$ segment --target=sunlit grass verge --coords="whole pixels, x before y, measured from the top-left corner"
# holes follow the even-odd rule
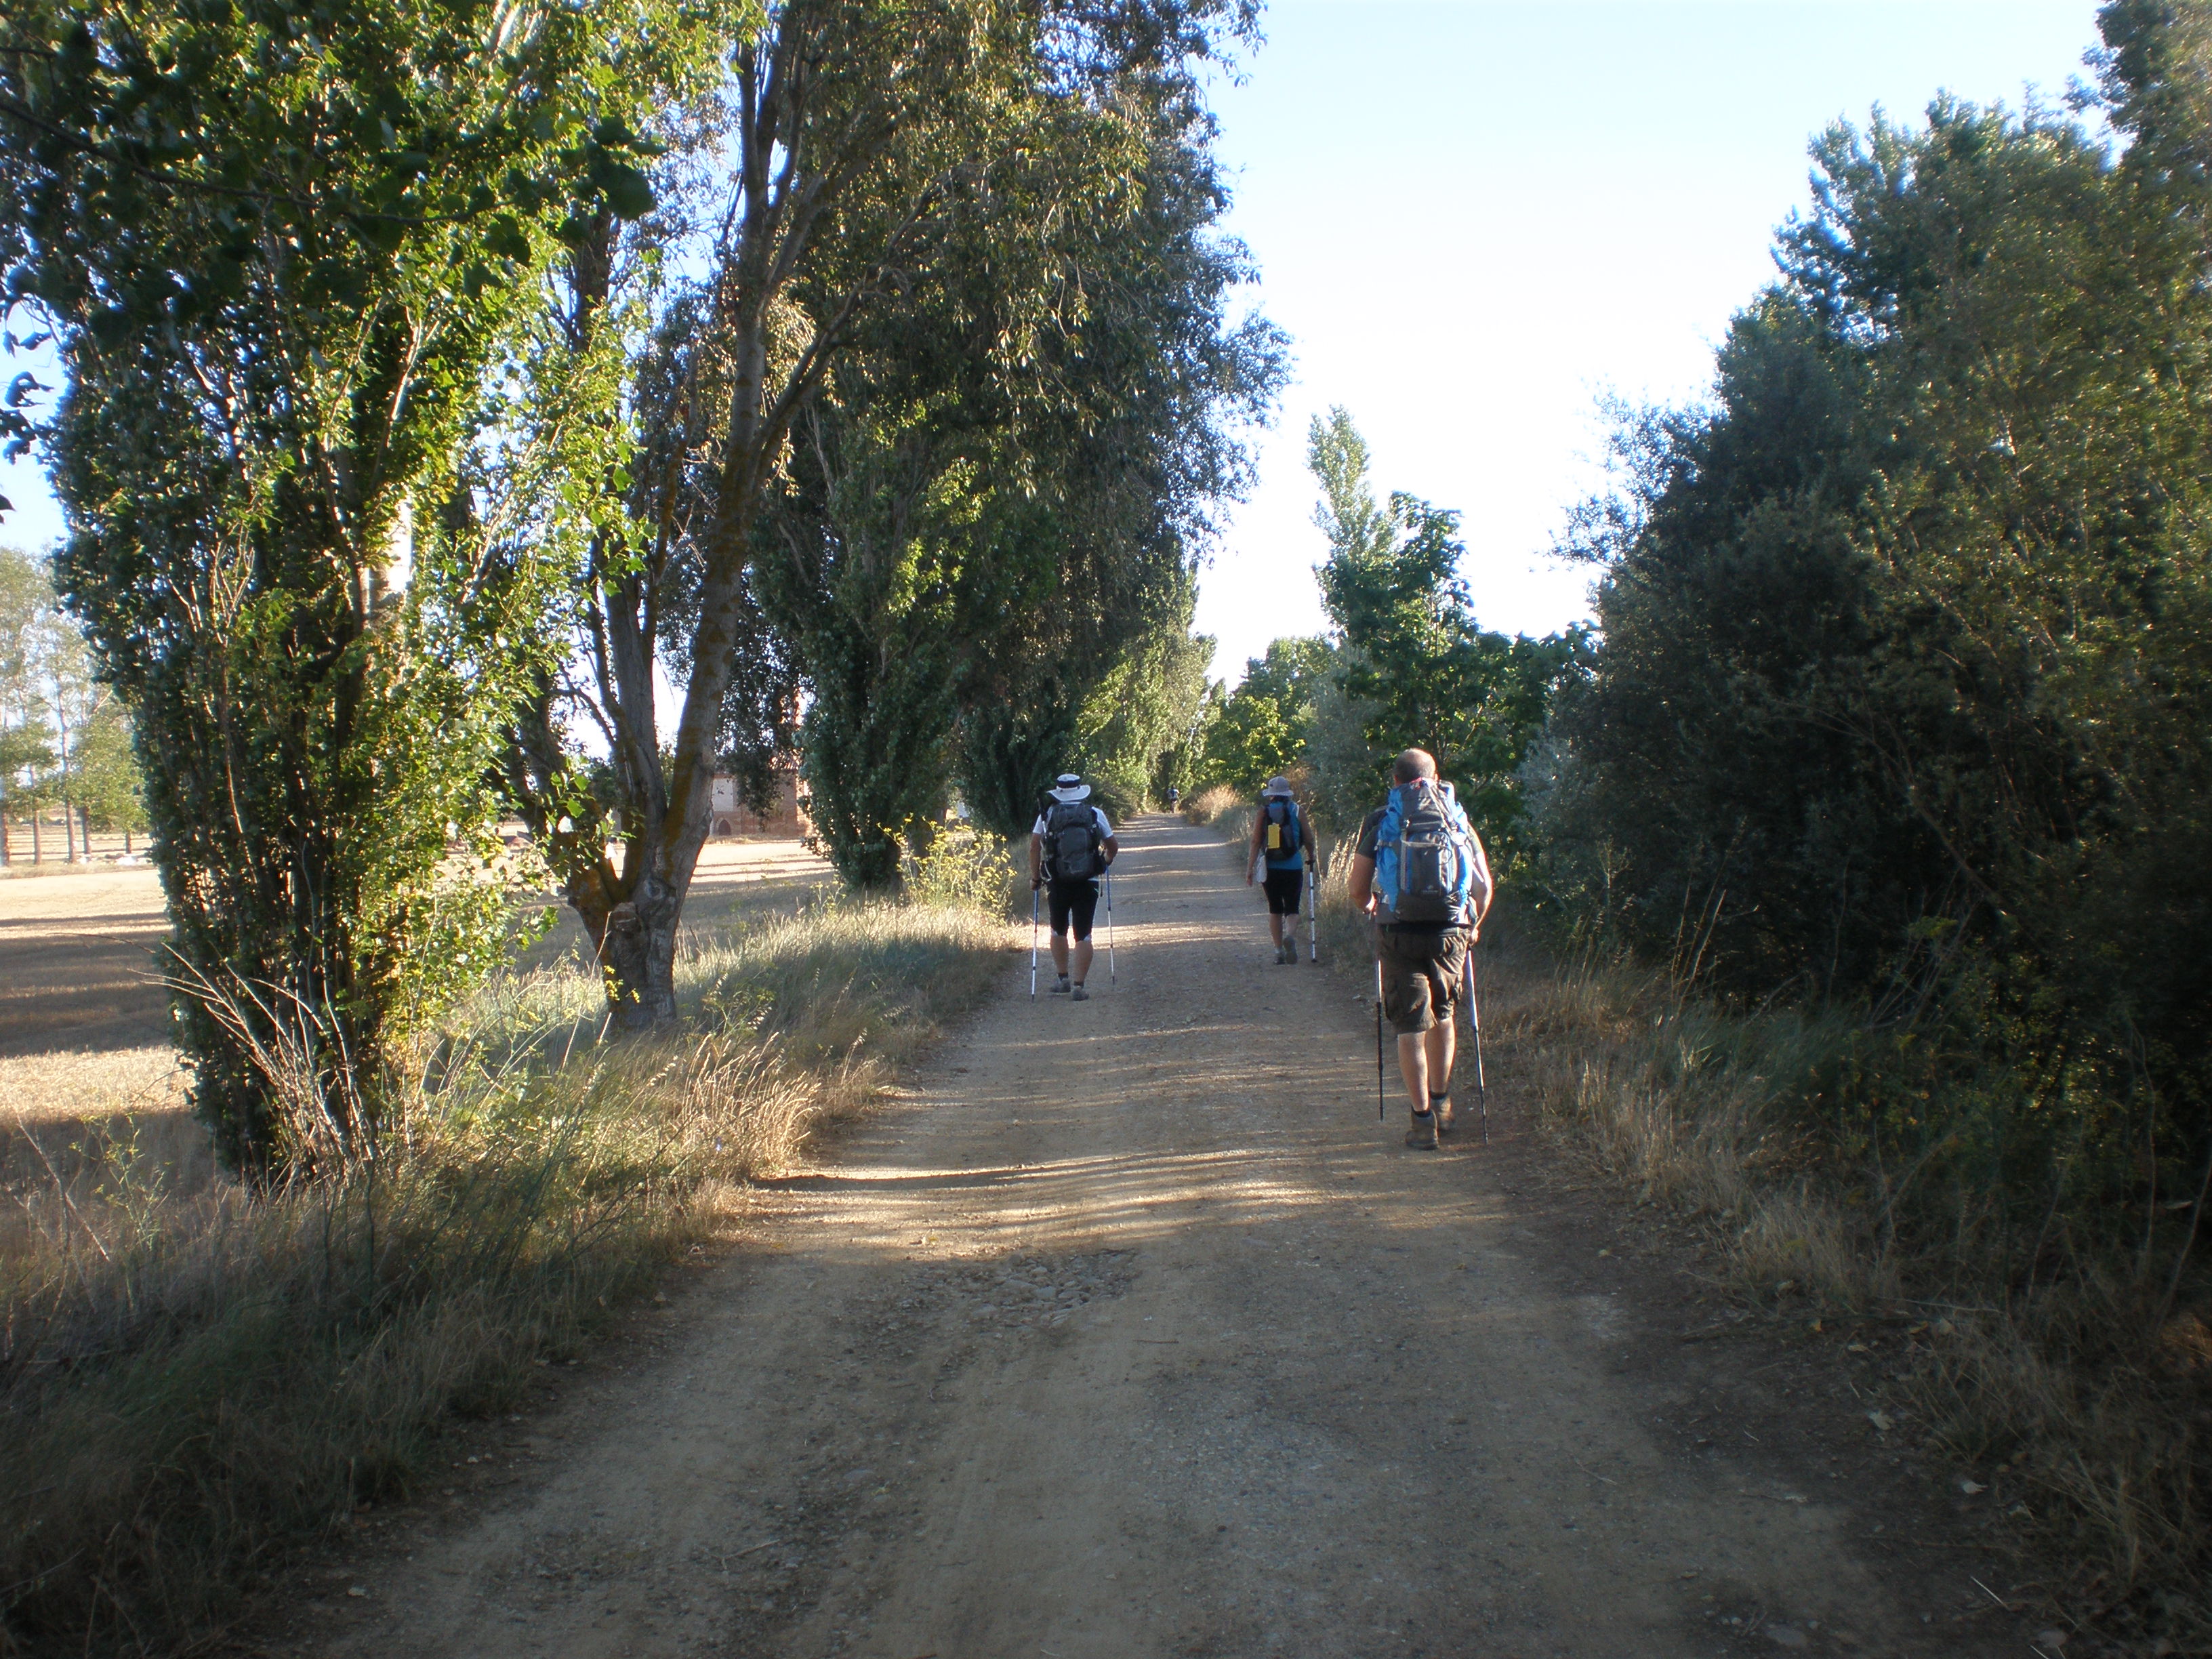
[[[864,1105],[951,1018],[976,1000],[1003,960],[1004,922],[972,903],[894,906],[828,905],[728,938],[698,940],[683,966],[686,1030],[667,1039],[599,1044],[596,987],[579,974],[539,973],[495,985],[426,1057],[375,1157],[337,1176],[256,1195],[223,1181],[179,1196],[155,1161],[117,1147],[16,1196],[33,1225],[0,1264],[0,1653],[167,1653],[209,1637],[280,1572],[285,1547],[415,1487],[445,1423],[518,1405],[539,1364],[573,1353],[599,1322],[722,1224],[748,1180],[784,1167],[812,1127]]]

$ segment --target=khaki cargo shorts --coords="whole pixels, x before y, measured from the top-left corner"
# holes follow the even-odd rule
[[[1449,1022],[1462,986],[1470,932],[1462,927],[1432,931],[1377,927],[1376,941],[1381,963],[1383,1015],[1400,1036],[1424,1033],[1441,1021]]]

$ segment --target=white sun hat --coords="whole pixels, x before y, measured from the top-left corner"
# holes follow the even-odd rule
[[[1059,775],[1055,785],[1049,792],[1055,799],[1064,804],[1073,804],[1087,799],[1091,793],[1091,787],[1082,781],[1079,774],[1068,773]]]
[[[1279,775],[1269,780],[1261,793],[1263,799],[1272,797],[1291,797],[1294,791],[1290,781],[1285,775]]]

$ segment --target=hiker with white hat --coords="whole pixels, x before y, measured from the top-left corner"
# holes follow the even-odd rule
[[[1045,888],[1049,911],[1051,954],[1058,981],[1050,990],[1070,995],[1074,1001],[1087,1000],[1085,981],[1093,957],[1092,926],[1099,896],[1099,881],[1118,853],[1118,843],[1105,812],[1089,802],[1091,789],[1077,774],[1060,774],[1033,827],[1030,846],[1032,890]]]
[[[1264,890],[1268,909],[1268,921],[1277,965],[1297,963],[1296,922],[1301,910],[1311,854],[1308,831],[1288,778],[1279,775],[1270,779],[1262,791],[1249,848],[1247,884],[1253,886],[1264,861]]]

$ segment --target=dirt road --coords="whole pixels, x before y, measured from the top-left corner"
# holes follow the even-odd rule
[[[879,1659],[1134,1659],[1134,1656],[1547,1656],[1615,1659],[1776,1651],[1957,1654],[1969,1648],[1900,1596],[1894,1571],[1864,1552],[1861,1495],[1822,1468],[1795,1471],[1739,1438],[1675,1431],[1693,1402],[1637,1358],[1653,1338],[1632,1285],[1561,1272],[1559,1253],[1599,1246],[1534,1226],[1505,1183],[1513,1147],[1412,1154],[1376,1119],[1370,1026],[1347,978],[1272,964],[1256,907],[1212,836],[1154,817],[1131,833],[1115,892],[1119,986],[1101,952],[1091,1002],[1026,994],[1026,965],[903,1101],[847,1135],[773,1194],[748,1247],[659,1311],[660,1344],[577,1384],[551,1418],[484,1439],[507,1484],[465,1524],[425,1526],[410,1556],[332,1590],[340,1627],[302,1637],[307,1650],[374,1656],[863,1655]]]

